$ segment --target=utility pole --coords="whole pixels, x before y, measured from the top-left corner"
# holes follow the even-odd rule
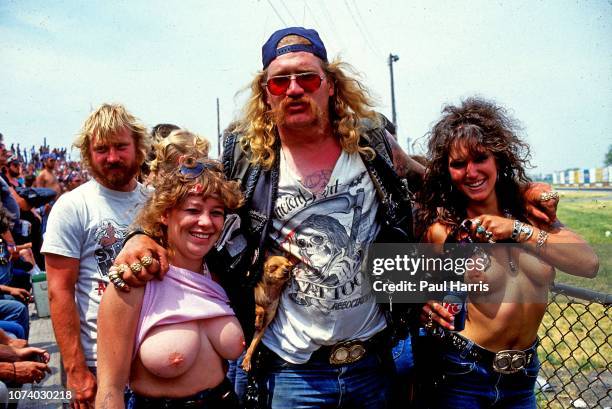
[[[217,118],[217,131],[218,139],[217,143],[218,147],[218,158],[222,157],[221,156],[221,146],[222,144],[220,126],[220,115],[219,98],[216,98]]]
[[[391,93],[392,115],[392,121],[395,127],[397,133],[397,125],[396,110],[395,99],[394,82],[393,63],[399,61],[399,56],[390,53],[388,58],[388,62],[390,71]]]

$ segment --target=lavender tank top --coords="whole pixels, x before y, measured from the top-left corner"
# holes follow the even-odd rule
[[[146,284],[139,322],[136,333],[135,344],[132,359],[136,357],[141,344],[147,334],[153,327],[224,316],[231,316],[235,315],[229,304],[229,300],[223,288],[212,279],[208,273],[204,275],[170,265],[169,270],[162,280],[151,280]]]

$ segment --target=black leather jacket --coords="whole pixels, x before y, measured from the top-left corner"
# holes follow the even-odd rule
[[[221,283],[227,291],[232,305],[248,339],[252,337],[254,321],[254,303],[253,288],[260,279],[268,237],[268,229],[271,223],[273,206],[277,198],[279,178],[279,163],[277,159],[271,169],[264,169],[249,162],[249,153],[242,148],[237,135],[228,135],[224,142],[223,162],[227,179],[241,180],[246,203],[239,212],[241,223],[240,233],[245,236],[247,244],[246,249],[237,256],[231,257],[227,254],[214,254],[207,258],[209,265],[213,264],[214,271],[225,271],[221,278]],[[394,171],[391,158],[391,151],[383,128],[372,128],[367,131],[359,144],[374,148],[375,155],[372,159],[362,154],[363,161],[375,187],[380,204],[377,216],[381,226],[376,242],[414,242],[411,200],[406,180],[399,177]],[[388,317],[395,325],[399,324],[406,327],[409,323],[407,318],[411,309],[409,305],[393,305],[392,313],[387,313]],[[279,158],[280,146],[278,144],[276,158]],[[389,311],[390,304],[382,307]]]

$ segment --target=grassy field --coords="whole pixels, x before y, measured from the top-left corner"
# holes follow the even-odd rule
[[[600,265],[599,273],[595,279],[590,279],[572,276],[561,272],[557,274],[557,281],[579,287],[587,288],[606,293],[612,293],[612,192],[560,192],[561,196],[558,211],[558,217],[567,227],[580,234],[593,246],[599,257]],[[606,238],[607,231],[611,232]]]
[[[539,374],[550,384],[549,391],[537,393],[538,405],[542,408],[569,408],[576,399],[581,399],[589,407],[606,407],[612,404],[610,360],[612,353],[610,338],[612,330],[612,311],[610,307],[597,303],[574,302],[564,296],[556,296],[549,305],[539,332],[541,345],[538,351],[542,366]],[[612,193],[600,192],[563,192],[558,211],[559,219],[570,228],[583,236],[595,249],[599,257],[600,265],[598,276],[594,279],[579,278],[563,273],[558,273],[555,281],[610,294],[612,271],[612,233],[606,238],[606,231],[612,231]]]

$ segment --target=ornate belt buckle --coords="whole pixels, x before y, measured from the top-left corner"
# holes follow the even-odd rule
[[[337,365],[341,365],[355,362],[361,359],[365,355],[366,351],[365,347],[363,343],[359,341],[349,341],[336,344],[332,349],[329,359],[330,364]]]
[[[497,352],[493,361],[493,368],[496,372],[504,374],[513,374],[525,368],[527,361],[527,356],[524,351],[516,350],[505,350]]]

